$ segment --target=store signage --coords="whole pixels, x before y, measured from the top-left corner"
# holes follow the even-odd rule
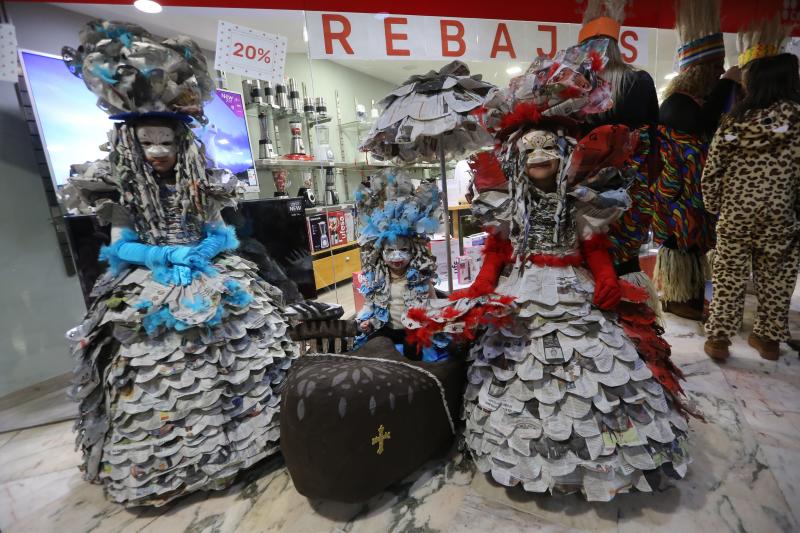
[[[15,31],[15,27],[9,23],[0,24],[0,81],[18,82],[18,77],[17,43]]]
[[[271,34],[224,21],[219,21],[218,28],[215,61],[215,69],[251,78],[269,81],[277,84],[283,82],[285,60],[287,47],[287,37]]]
[[[557,51],[576,43],[580,26],[575,24],[443,17],[354,13],[307,12],[310,53],[313,59],[363,59],[450,60],[454,59],[473,60],[512,60],[531,61],[539,55],[553,56]],[[652,29],[623,27],[620,36],[620,49],[625,62],[643,65],[648,63],[648,43]]]

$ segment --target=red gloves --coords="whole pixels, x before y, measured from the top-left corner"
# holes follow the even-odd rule
[[[449,300],[457,300],[463,298],[476,298],[480,296],[493,293],[496,287],[503,269],[511,260],[513,253],[513,248],[510,241],[495,234],[490,233],[484,246],[483,253],[484,257],[480,272],[470,287],[451,293]]]
[[[622,292],[609,252],[610,242],[605,234],[595,234],[581,243],[582,252],[586,263],[594,278],[595,284],[595,290],[593,304],[602,310],[610,310],[615,308],[621,300]]]

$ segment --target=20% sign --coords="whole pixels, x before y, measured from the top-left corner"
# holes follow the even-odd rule
[[[254,60],[268,64],[271,63],[270,50],[259,47],[256,47],[252,45],[246,45],[241,42],[234,42],[234,48],[233,55],[239,57],[243,57],[247,59]]]
[[[277,35],[220,20],[218,24],[217,45],[215,59],[215,69],[237,74],[248,78],[272,81],[278,83],[282,82],[288,41],[285,36]]]

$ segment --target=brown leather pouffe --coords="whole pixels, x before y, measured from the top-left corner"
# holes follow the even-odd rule
[[[302,357],[294,363],[283,390],[280,419],[282,451],[296,490],[307,497],[349,502],[360,502],[368,499],[415,471],[427,461],[445,454],[453,444],[465,380],[466,365],[463,358],[433,363],[407,360],[400,355],[388,339],[376,337],[351,355],[313,354]]]

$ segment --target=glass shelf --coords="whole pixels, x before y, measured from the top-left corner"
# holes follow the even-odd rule
[[[325,212],[332,211],[348,209],[354,208],[355,204],[351,202],[349,203],[345,202],[339,204],[327,206],[320,205],[305,209],[306,215],[320,214]]]
[[[290,160],[275,158],[277,159],[256,159],[255,162],[256,169],[291,168],[338,168],[346,170],[364,170],[388,168],[432,169],[436,170],[440,168],[439,163],[420,163],[400,166],[387,161],[361,162],[341,162],[322,160],[312,160],[308,161],[300,160]],[[447,168],[453,168],[455,165],[455,161],[447,161]]]
[[[272,108],[273,113],[272,114],[273,119],[278,120],[284,119],[301,121],[306,120],[311,125],[330,123],[332,121],[332,117],[328,116],[321,118],[316,116],[312,119],[308,119],[303,112],[294,113],[289,110],[281,110],[277,108]],[[260,112],[267,112],[270,107],[265,104],[248,104],[246,107],[246,112],[247,116],[257,118]]]
[[[340,124],[342,129],[348,130],[352,130],[354,129],[360,132],[363,131],[368,131],[373,127],[374,122],[364,121],[351,121]]]

